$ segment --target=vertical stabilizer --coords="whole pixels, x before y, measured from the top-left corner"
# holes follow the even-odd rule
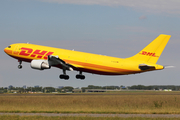
[[[148,45],[138,53],[135,55],[129,58],[126,59],[133,60],[143,61],[151,63],[156,63],[158,60],[165,47],[169,40],[171,36],[171,35],[160,34],[157,38]]]

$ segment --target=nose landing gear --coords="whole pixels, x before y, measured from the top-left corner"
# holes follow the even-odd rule
[[[18,68],[21,69],[22,69],[22,64],[21,66],[22,62],[23,61],[18,61],[19,63]]]

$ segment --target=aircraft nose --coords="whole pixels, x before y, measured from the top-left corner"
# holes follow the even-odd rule
[[[5,47],[4,52],[7,53],[7,49]]]
[[[5,48],[4,51],[6,54],[12,54],[12,50],[10,50],[7,48]]]

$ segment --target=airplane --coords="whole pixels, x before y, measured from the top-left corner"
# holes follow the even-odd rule
[[[165,68],[165,66],[160,65],[156,64],[160,56],[169,40],[171,36],[171,35],[160,34],[159,36],[143,49],[135,55],[131,57],[127,58],[120,58],[101,55],[82,52],[51,47],[32,44],[26,43],[20,43],[12,44],[5,48],[4,52],[10,56],[18,60],[19,63],[18,68],[21,69],[22,67],[22,61],[26,62],[30,62],[30,64],[31,68],[39,70],[49,69],[52,67],[57,67],[63,70],[63,74],[59,75],[60,80],[61,79],[67,80],[70,78],[69,77],[66,73],[66,71],[72,71],[74,70],[80,72],[76,76],[77,79],[85,80],[85,75],[82,74],[82,72],[86,72],[94,74],[105,75],[124,75],[140,73],[144,72],[157,70],[161,70]]]

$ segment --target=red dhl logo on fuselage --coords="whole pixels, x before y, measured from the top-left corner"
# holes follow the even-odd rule
[[[150,52],[142,51],[142,53],[140,53],[140,54],[148,56],[156,57],[160,57],[155,55],[157,54]]]
[[[47,59],[48,55],[52,55],[54,52],[47,51],[35,49],[37,50],[33,51],[33,49],[29,48],[22,47],[21,49],[22,51],[18,54],[24,56],[29,56],[34,58],[38,58],[42,59],[40,58]]]

